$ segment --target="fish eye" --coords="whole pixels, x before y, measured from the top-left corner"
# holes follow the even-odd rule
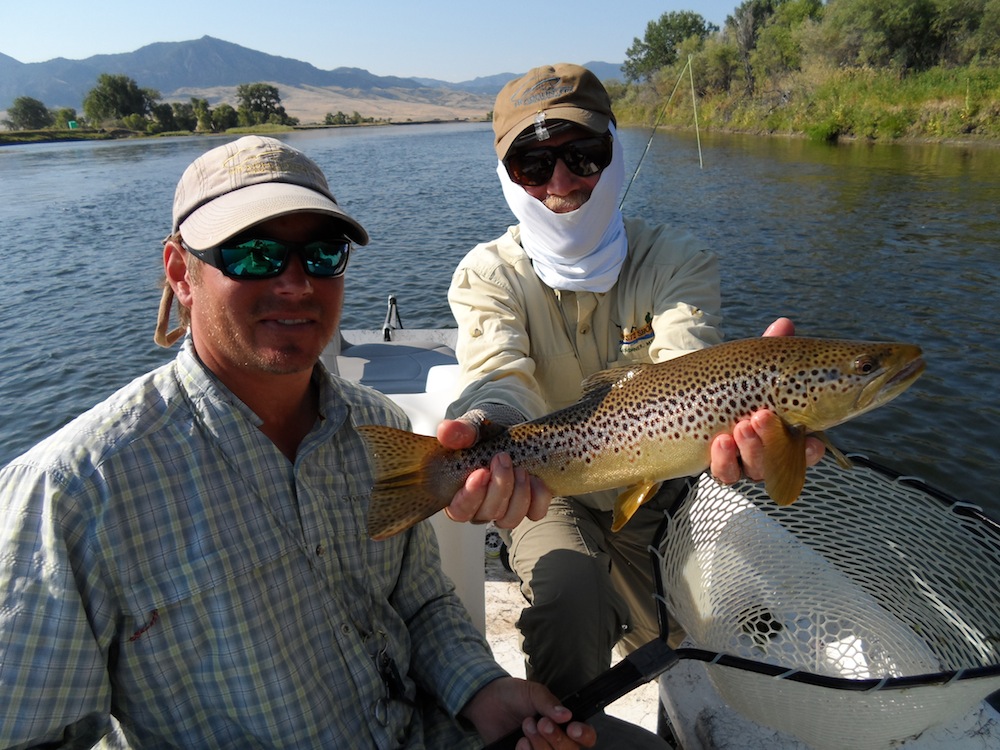
[[[854,369],[856,373],[864,375],[869,374],[877,368],[877,363],[874,358],[868,355],[862,355],[857,358],[854,363]]]

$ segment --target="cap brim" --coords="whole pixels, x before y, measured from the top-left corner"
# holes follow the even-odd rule
[[[571,122],[597,134],[603,134],[608,131],[611,119],[608,115],[575,107],[556,107],[545,108],[544,113],[548,121],[564,121]],[[503,160],[515,140],[526,130],[534,126],[536,114],[532,114],[524,118],[508,131],[496,144],[496,152],[499,159]]]
[[[292,213],[303,212],[323,214],[343,223],[347,237],[360,246],[368,244],[369,236],[365,229],[334,202],[324,195],[306,187],[285,183],[262,183],[245,187],[220,196],[192,212],[180,225],[180,232],[186,244],[196,250],[204,250],[218,245],[224,241],[262,222]]]

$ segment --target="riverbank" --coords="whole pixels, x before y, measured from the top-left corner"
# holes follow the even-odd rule
[[[661,71],[652,83],[608,86],[618,121],[630,125],[658,122],[665,126],[689,129],[698,125],[702,130],[763,135],[789,135],[829,142],[852,139],[876,142],[1000,142],[1000,67],[992,66],[934,69],[902,76],[888,69],[866,68],[834,69],[816,65],[773,81],[752,96],[730,90],[724,92],[702,91],[694,98],[685,67]]]
[[[239,136],[249,134],[262,134],[271,135],[284,132],[364,127],[398,126],[471,122],[476,121],[463,119],[451,121],[434,119],[425,121],[391,122],[385,121],[368,123],[328,125],[319,123],[291,126],[270,125],[242,128],[233,128],[221,133],[210,133],[187,131],[177,131],[152,134],[144,132],[125,129],[94,129],[82,128],[64,130],[0,131],[0,146],[23,144],[68,142],[93,140],[97,141],[118,140],[132,138],[138,139],[209,135],[228,135]]]
[[[296,126],[266,126],[258,128],[234,128],[221,133],[181,131],[152,134],[121,129],[113,130],[80,129],[71,131],[0,131],[0,147],[29,144],[87,141],[106,141],[128,139],[149,139],[184,136],[265,134],[272,135],[287,132],[344,128],[395,126],[433,124],[450,124],[445,121],[434,120],[425,122],[387,122],[335,125],[316,124]],[[837,132],[835,137],[827,133],[817,136],[804,132],[775,131],[760,127],[735,128],[731,127],[715,127],[701,121],[701,110],[699,109],[699,128],[701,132],[713,132],[771,137],[807,138],[832,142],[873,141],[884,143],[935,143],[958,146],[977,145],[1000,147],[1000,132],[996,135],[965,134],[947,137],[926,135],[898,136],[889,140],[856,135],[850,132]],[[656,126],[663,130],[686,132],[694,131],[695,127],[676,118],[667,118]],[[621,127],[652,127],[651,123],[630,118],[618,118]],[[467,120],[458,120],[453,123],[472,122]]]

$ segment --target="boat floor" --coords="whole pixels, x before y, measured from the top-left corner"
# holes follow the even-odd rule
[[[486,635],[498,663],[513,675],[519,677],[525,677],[524,663],[515,624],[525,603],[519,589],[516,576],[502,565],[499,558],[485,556],[485,589]],[[638,725],[652,732],[657,731],[658,701],[658,686],[655,680],[634,690],[608,706],[605,712],[615,717]],[[614,656],[614,662],[620,657]]]

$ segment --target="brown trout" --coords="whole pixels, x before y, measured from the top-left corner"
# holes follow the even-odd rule
[[[699,474],[709,466],[711,440],[760,409],[770,409],[780,417],[777,428],[763,436],[767,493],[778,505],[789,505],[798,498],[805,480],[805,436],[815,433],[846,463],[821,432],[884,404],[906,390],[926,368],[919,347],[907,344],[821,339],[792,336],[743,339],[711,347],[660,363],[640,364],[598,372],[585,381],[579,402],[534,420],[515,425],[463,451],[445,450],[435,438],[380,426],[359,426],[373,461],[375,478],[368,518],[368,532],[373,539],[384,539],[400,532],[447,506],[473,470],[487,466],[495,453],[508,452],[515,465],[542,479],[556,497],[624,487],[614,509],[613,530],[619,530],[641,504],[654,495],[663,480]]]

